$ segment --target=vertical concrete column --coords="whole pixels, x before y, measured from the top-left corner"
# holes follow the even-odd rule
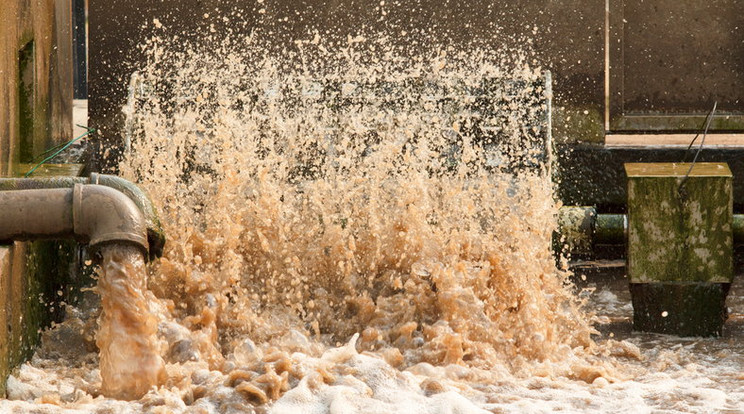
[[[733,243],[732,230],[733,208],[732,175],[726,163],[698,163],[693,166],[687,163],[625,163],[628,185],[628,272],[634,312],[634,329],[686,336],[720,336],[726,316],[725,300],[733,277]]]

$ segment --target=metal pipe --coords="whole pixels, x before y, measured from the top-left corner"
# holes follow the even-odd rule
[[[734,214],[733,217],[732,223],[733,241],[735,245],[740,244],[738,245],[744,244],[744,214]]]
[[[140,248],[147,258],[148,252],[147,227],[143,214],[131,199],[117,190],[103,186],[77,183],[71,188],[36,189],[0,192],[0,211],[4,211],[0,218],[0,241],[73,238],[84,243],[89,243],[94,250],[107,243],[124,243],[133,244]]]
[[[76,184],[73,189],[73,217],[75,234],[78,238],[87,239],[91,247],[96,248],[102,244],[115,242],[120,243],[124,242],[134,244],[143,249],[146,258],[148,253],[147,227],[143,213],[131,199],[121,192],[109,187],[91,184],[87,185]]]
[[[166,239],[157,212],[147,194],[134,184],[122,178],[110,175],[91,173],[89,177],[60,177],[38,178],[0,178],[0,191],[10,191],[36,189],[71,188],[77,184],[96,184],[112,188],[121,192],[131,199],[143,214],[146,225],[150,259],[161,257]]]
[[[628,226],[627,215],[621,214],[596,214],[594,225],[595,244],[624,244],[626,240]]]
[[[39,235],[43,235],[47,238],[66,238],[73,234],[74,223],[72,206],[73,198],[73,189],[61,189],[35,190],[23,190],[0,193],[0,238],[3,244],[8,244],[14,240],[29,240],[36,239]]]
[[[150,249],[151,260],[162,256],[163,250],[166,240],[165,233],[162,227],[156,210],[147,194],[132,182],[114,175],[90,173],[89,183],[106,186],[119,191],[131,199],[137,206],[144,216],[147,228],[148,241]]]
[[[567,246],[567,250],[573,253],[591,253],[596,245],[622,245],[626,243],[627,231],[627,214],[598,214],[594,207],[563,207],[559,210],[558,221],[558,236],[563,239],[561,243]],[[732,224],[733,241],[735,245],[744,245],[744,214],[734,214]]]

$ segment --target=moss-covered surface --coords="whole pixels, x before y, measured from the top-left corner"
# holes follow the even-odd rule
[[[557,219],[558,223],[558,228],[553,237],[553,248],[555,252],[560,252],[564,254],[570,253],[574,256],[580,256],[591,255],[593,251],[593,236],[594,228],[593,224],[597,214],[595,209],[591,207],[564,207],[559,210]]]
[[[635,115],[618,117],[612,121],[610,126],[613,131],[618,132],[656,131],[660,132],[683,133],[696,133],[700,131],[701,127],[706,124],[707,115],[697,115],[669,116],[669,114],[662,114],[658,115]],[[744,127],[744,118],[740,116],[716,116],[711,121],[709,128],[710,131],[741,131]]]
[[[697,163],[691,171],[690,164],[654,163],[626,163],[628,182],[628,272],[631,283],[666,282],[702,282],[731,283],[733,275],[733,247],[732,226],[733,212],[732,179],[731,172],[725,164],[713,163]]]
[[[560,145],[565,144],[590,143],[603,144],[605,137],[603,115],[598,109],[589,105],[581,106],[554,106],[552,113],[552,133],[555,143]]]
[[[35,131],[34,124],[34,119],[36,119],[36,107],[34,94],[37,88],[35,86],[35,69],[34,42],[30,41],[18,52],[18,77],[17,81],[18,97],[19,150],[19,157],[21,161],[29,161],[33,158],[34,138]]]
[[[686,336],[720,336],[726,316],[725,300],[733,275],[733,243],[732,228],[733,210],[732,177],[727,165],[719,163],[699,163],[694,165],[679,163],[632,163],[625,166],[628,179],[628,273],[634,312],[634,328],[638,330]]]
[[[75,300],[68,286],[70,283],[81,286],[85,283],[78,274],[79,263],[77,243],[70,241],[38,241],[36,242],[17,242],[10,246],[0,246],[0,257],[0,314],[3,318],[0,330],[0,387],[0,395],[5,395],[5,380],[12,369],[30,357],[38,344],[42,330],[63,316],[62,301]],[[35,176],[55,175],[63,171],[74,175],[81,171],[81,165],[69,165],[67,166],[46,166],[38,170]],[[29,165],[20,165],[10,169],[21,175],[30,169]]]

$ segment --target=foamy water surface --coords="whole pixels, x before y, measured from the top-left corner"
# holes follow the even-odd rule
[[[557,205],[542,141],[547,88],[530,52],[509,50],[432,48],[414,51],[393,47],[386,36],[366,34],[329,39],[314,33],[283,51],[267,51],[262,36],[211,38],[208,46],[179,41],[163,27],[162,34],[144,46],[150,59],[133,83],[125,134],[128,150],[120,164],[122,175],[140,184],[152,196],[169,237],[164,257],[146,268],[148,315],[137,316],[144,327],[157,323],[152,355],[116,355],[150,367],[162,358],[165,374],[151,368],[148,381],[157,384],[141,398],[103,386],[97,344],[101,304],[94,299],[68,311],[67,321],[48,332],[37,354],[10,377],[8,400],[0,402],[0,409],[10,412],[368,413],[597,412],[744,412],[744,379],[741,325],[734,321],[721,339],[684,339],[631,333],[628,328],[629,300],[621,282],[574,286],[567,271],[558,269],[550,247]],[[101,281],[111,277],[111,266],[102,266]],[[104,395],[130,397],[133,401],[115,400]],[[104,282],[97,288],[106,299]]]

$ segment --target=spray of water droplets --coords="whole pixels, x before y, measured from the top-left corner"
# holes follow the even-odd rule
[[[479,399],[503,379],[532,376],[612,381],[623,375],[609,355],[639,356],[633,345],[610,341],[600,347],[594,343],[591,317],[572,293],[566,272],[557,269],[550,245],[557,209],[550,177],[550,146],[546,120],[549,83],[541,70],[530,65],[531,54],[510,49],[429,47],[407,48],[378,33],[329,39],[316,34],[278,50],[257,34],[189,41],[162,33],[143,46],[149,61],[131,80],[121,173],[150,192],[169,238],[163,259],[149,267],[149,288],[157,299],[150,307],[157,315],[167,380],[136,404],[179,408],[195,405],[218,413],[271,403],[275,412],[302,412],[343,402],[366,412],[389,412],[404,403],[416,407],[458,407],[468,413],[481,411],[452,390]],[[94,380],[78,387],[96,394]]]

